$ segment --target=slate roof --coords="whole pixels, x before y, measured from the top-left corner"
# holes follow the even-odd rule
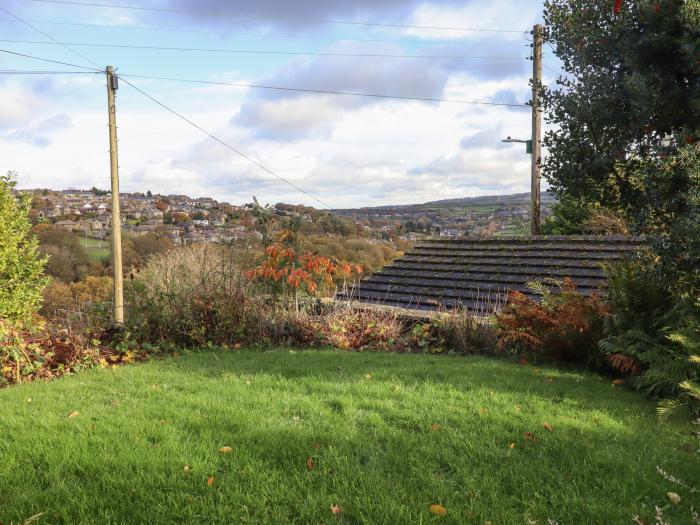
[[[419,310],[466,308],[480,311],[503,304],[508,290],[532,294],[526,284],[534,281],[561,280],[568,276],[575,282],[582,293],[590,293],[604,289],[607,283],[602,264],[619,261],[647,247],[644,237],[622,236],[526,236],[522,237],[468,237],[453,239],[429,239],[418,244],[412,250],[363,280],[353,291],[339,295],[339,299]]]

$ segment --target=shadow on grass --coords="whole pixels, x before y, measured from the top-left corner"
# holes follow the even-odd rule
[[[369,373],[377,381],[388,381],[414,387],[429,384],[438,385],[465,393],[494,389],[514,397],[534,396],[556,403],[575,403],[581,410],[626,411],[633,407],[639,413],[654,417],[656,404],[639,393],[612,386],[610,378],[578,369],[518,365],[511,358],[491,356],[364,353],[335,350],[300,350],[276,349],[264,351],[220,352],[195,352],[184,358],[165,360],[162,366],[214,378],[232,375],[243,376],[265,375],[308,382],[319,380],[324,383],[351,384],[361,380]]]

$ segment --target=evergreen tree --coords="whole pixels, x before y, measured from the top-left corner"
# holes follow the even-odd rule
[[[544,138],[548,153],[544,166],[544,175],[560,199],[579,206],[601,205],[615,210],[630,218],[635,218],[640,210],[648,208],[651,202],[675,206],[674,213],[688,212],[686,195],[692,191],[692,175],[677,172],[662,194],[651,185],[659,182],[650,175],[649,161],[659,163],[676,154],[685,146],[700,142],[700,0],[545,0],[545,11],[548,42],[562,62],[565,76],[558,81],[558,89],[544,91],[544,103],[549,122],[555,126]]]
[[[46,261],[39,253],[37,238],[30,233],[31,226],[28,216],[30,208],[30,199],[26,196],[18,199],[13,193],[16,182],[15,174],[10,172],[0,177],[0,319],[7,319],[13,321],[26,321],[39,309],[42,298],[42,290],[47,281],[44,275],[44,265]]]

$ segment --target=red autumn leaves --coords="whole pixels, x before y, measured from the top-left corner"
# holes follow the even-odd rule
[[[308,293],[313,294],[322,286],[332,287],[335,277],[346,279],[362,273],[362,268],[358,265],[342,262],[334,258],[324,257],[307,251],[300,254],[293,248],[277,243],[268,247],[265,251],[265,258],[259,266],[245,274],[250,279],[270,283],[279,283],[294,289],[305,289]]]
[[[620,14],[622,10],[623,1],[621,0],[614,0],[613,9],[614,14]],[[662,7],[660,3],[656,3],[654,6],[654,10],[658,13],[662,11]]]

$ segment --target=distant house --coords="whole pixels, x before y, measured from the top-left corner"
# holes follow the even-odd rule
[[[189,232],[181,237],[183,245],[188,245],[192,244],[205,242],[205,237],[203,234],[196,232]]]
[[[196,219],[192,222],[197,226],[203,227],[207,227],[210,225],[210,221],[207,219]]]
[[[59,221],[55,223],[56,227],[66,231],[72,232],[77,227],[77,223],[73,221],[69,220],[62,220],[64,221]]]
[[[38,218],[54,218],[59,217],[64,213],[60,207],[46,207],[40,209],[38,213]]]
[[[446,228],[448,229],[443,229],[440,233],[440,237],[448,237],[452,238],[460,236],[461,232],[460,230],[452,228]]]
[[[209,219],[210,225],[215,226],[224,226],[225,224],[226,219],[226,215],[221,213],[216,213],[212,212],[209,216]]]
[[[148,219],[160,219],[162,223],[164,215],[162,211],[155,207],[149,206],[143,210],[142,215]]]

